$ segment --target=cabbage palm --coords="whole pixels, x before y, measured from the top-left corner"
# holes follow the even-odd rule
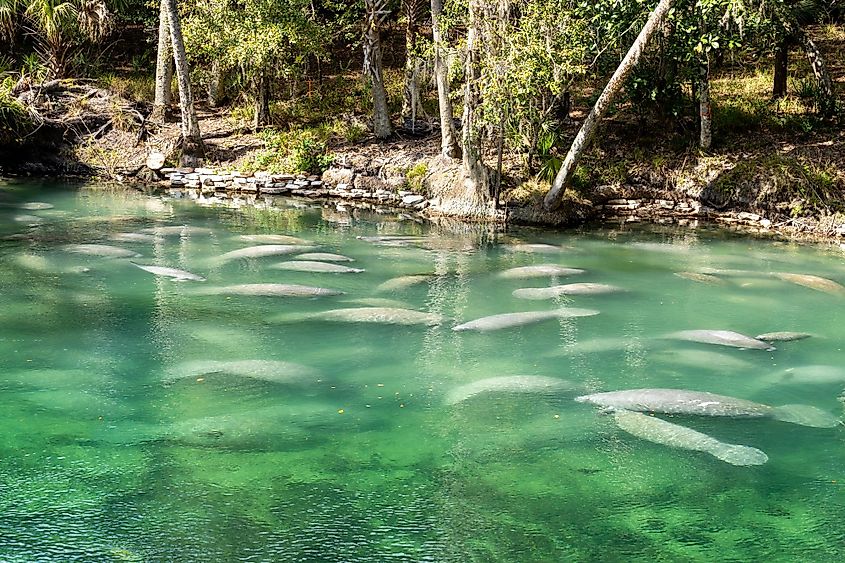
[[[93,41],[103,38],[111,23],[111,12],[105,0],[0,0],[0,33],[8,39],[14,38],[18,30],[29,35],[34,39],[38,53],[51,76],[65,76],[67,67],[70,51],[83,38]]]

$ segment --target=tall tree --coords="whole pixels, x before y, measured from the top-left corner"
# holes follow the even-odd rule
[[[427,10],[428,0],[402,0],[402,13],[405,20],[405,50],[406,54],[405,67],[405,81],[403,95],[402,115],[405,122],[410,122],[412,131],[415,129],[418,115],[424,118],[425,114],[421,99],[420,84],[420,70],[423,62],[419,52],[420,48],[420,33],[419,28]]]
[[[544,206],[548,209],[556,208],[560,203],[562,194],[577,166],[584,151],[588,146],[594,134],[597,125],[621,90],[622,86],[635,67],[654,33],[659,29],[670,10],[673,0],[660,0],[642,30],[597,100],[594,106],[582,125],[549,191],[544,198]]]
[[[379,139],[387,139],[393,132],[387,100],[387,96],[383,78],[382,57],[380,30],[390,16],[389,0],[365,0],[366,10],[363,35],[364,71],[369,80],[372,92],[373,106],[373,129],[375,136]]]
[[[481,35],[481,23],[484,18],[484,0],[469,0],[466,45],[464,98],[462,122],[462,136],[463,170],[467,189],[482,199],[489,196],[490,186],[490,171],[484,164],[482,154],[482,128],[479,117],[482,102],[481,89],[481,51],[484,38]]]
[[[171,47],[168,13],[166,3],[162,1],[160,5],[156,72],[155,79],[155,94],[151,120],[161,122],[165,120],[166,114],[172,102],[173,55]]]
[[[441,153],[443,157],[452,159],[461,158],[461,150],[454,122],[454,115],[450,95],[450,89],[447,66],[443,56],[445,43],[442,33],[441,19],[443,12],[443,0],[431,0],[432,27],[434,47],[434,69],[437,88],[439,112],[441,127]]]
[[[182,33],[179,15],[176,0],[162,0],[166,9],[179,91],[181,115],[182,157],[181,165],[186,166],[197,166],[204,153],[204,149],[198,121],[193,101],[190,80],[190,73]]]

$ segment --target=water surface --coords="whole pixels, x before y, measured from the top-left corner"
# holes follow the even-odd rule
[[[655,386],[708,391],[775,405],[802,403],[841,416],[845,297],[790,283],[771,273],[805,273],[845,283],[843,254],[825,248],[735,236],[715,229],[633,228],[559,232],[517,228],[501,234],[482,227],[448,228],[421,224],[396,213],[367,213],[284,199],[257,206],[222,206],[109,190],[17,183],[0,185],[0,555],[2,561],[584,561],[841,560],[845,555],[845,451],[842,428],[811,428],[770,419],[663,418],[729,442],[760,448],[770,459],[762,466],[737,467],[703,453],[651,443],[623,432],[595,408],[572,400],[583,393]],[[255,244],[237,238],[245,234],[283,234],[309,240],[322,251],[349,256],[364,273],[312,273],[269,268],[293,256],[221,261],[216,256]],[[374,303],[373,298],[444,317],[441,325],[402,326],[308,320],[313,313]],[[745,350],[665,339],[672,331],[721,328],[749,335],[785,330],[812,333],[806,340],[775,343],[775,351]],[[451,405],[450,391],[477,380],[513,374],[567,379],[576,388],[546,393],[480,393]],[[452,332],[456,324],[499,313],[548,310],[560,307],[594,308],[601,314],[488,332]],[[311,298],[216,295],[208,288],[257,283],[298,284],[336,289],[344,295]],[[284,361],[307,369],[287,379],[194,370],[198,362]],[[612,284],[626,290],[617,294],[566,296],[544,301],[515,299],[512,290],[576,282]],[[583,269],[585,273],[562,278],[502,279],[502,270],[539,263]],[[66,245],[94,243],[130,249],[141,257],[112,259],[69,252]],[[207,278],[206,282],[176,281],[137,269],[130,261],[187,270]],[[423,274],[422,282],[391,290],[378,289],[388,279]],[[117,233],[150,233],[136,242],[111,241]],[[401,236],[419,239],[373,241],[356,237]],[[717,271],[714,279],[677,275]]]

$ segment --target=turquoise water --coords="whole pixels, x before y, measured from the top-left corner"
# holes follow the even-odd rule
[[[658,416],[729,443],[753,446],[769,456],[762,466],[733,466],[703,452],[655,443],[624,432],[596,408],[573,400],[583,393],[654,387],[714,392],[773,405],[803,403],[841,417],[845,361],[845,295],[804,287],[771,275],[775,272],[812,274],[845,284],[845,255],[838,249],[746,238],[713,229],[637,228],[561,231],[423,225],[398,214],[340,210],[302,201],[278,200],[271,206],[229,208],[104,189],[75,189],[19,183],[0,187],[0,561],[841,561],[845,555],[845,444],[842,427],[814,428],[775,420]],[[237,238],[245,234],[285,234],[307,239],[320,251],[346,255],[363,273],[341,274],[281,271],[269,267],[292,256],[222,261],[215,257],[254,244]],[[382,299],[444,317],[434,326],[325,322],[313,317],[326,310],[362,306],[361,299]],[[665,339],[671,332],[696,329],[728,329],[748,335],[787,330],[813,334],[805,340],[775,343],[775,351],[743,349]],[[452,326],[497,313],[548,310],[566,306],[598,310],[598,316],[552,320],[489,332],[452,332]],[[569,382],[554,391],[484,392],[462,398],[461,386],[487,378],[512,375],[542,376]],[[67,244],[110,244],[142,255],[132,261],[189,270],[208,281],[177,281],[145,272],[124,259],[70,253]],[[251,283],[289,283],[337,289],[344,295],[309,298],[221,294],[216,288]],[[625,292],[524,301],[510,295],[514,289],[578,282],[610,283]],[[556,264],[586,271],[566,278],[504,279],[500,271],[535,264]],[[198,368],[242,359],[296,364],[283,376]],[[378,288],[387,279],[427,274],[421,283],[392,290]],[[110,236],[149,230],[152,236],[142,242],[114,242]],[[555,245],[554,252],[526,252],[521,244]],[[379,235],[420,237],[407,241],[357,239]],[[196,228],[171,235],[157,228],[179,224]],[[695,280],[676,273],[719,273]]]

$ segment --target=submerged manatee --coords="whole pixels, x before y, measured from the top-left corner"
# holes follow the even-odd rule
[[[779,332],[773,332],[761,334],[756,336],[755,339],[769,342],[780,341],[795,341],[805,339],[811,337],[812,335],[807,333],[786,331],[781,331]]]
[[[206,278],[200,276],[187,271],[173,268],[138,264],[132,261],[132,264],[141,269],[157,276],[169,277],[179,281],[206,281]]]
[[[297,260],[292,261],[286,261],[268,266],[272,269],[317,273],[362,273],[365,269],[356,268],[352,268],[338,264],[317,261]]]
[[[180,236],[203,235],[208,235],[212,233],[212,230],[208,228],[184,225],[178,226],[160,226],[147,228],[140,230],[144,233],[148,233],[160,236]]]
[[[774,275],[780,279],[815,290],[835,295],[845,295],[845,287],[838,283],[832,280],[818,276],[805,274],[783,273],[775,273]]]
[[[294,257],[294,260],[308,260],[330,262],[353,262],[354,258],[347,257],[342,255],[330,253],[304,253]]]
[[[585,272],[583,269],[568,268],[553,264],[541,264],[529,266],[513,268],[500,272],[498,276],[505,279],[526,279],[540,277],[565,276],[581,274]]]
[[[512,291],[512,295],[517,298],[535,300],[551,299],[557,297],[565,295],[598,295],[621,292],[623,289],[612,285],[593,283],[574,283],[549,287],[537,288],[523,288]]]
[[[425,325],[434,326],[442,323],[444,319],[441,315],[400,308],[380,307],[362,307],[358,308],[348,308],[331,310],[309,315],[305,318],[325,321],[338,322],[387,324],[402,325]]]
[[[185,362],[174,366],[165,373],[163,380],[167,384],[183,379],[204,377],[215,374],[225,374],[277,383],[287,383],[299,381],[308,378],[314,378],[319,376],[318,372],[312,368],[294,363],[270,360],[247,360],[225,361],[200,360]]]
[[[839,366],[825,365],[805,365],[786,369],[784,372],[770,377],[775,383],[786,384],[816,384],[821,385],[845,382],[845,368]]]
[[[689,330],[669,334],[668,338],[679,340],[710,344],[739,348],[752,349],[757,349],[771,351],[776,349],[771,344],[733,331],[721,330]]]
[[[704,273],[683,271],[685,272],[676,272],[674,275],[682,278],[701,283],[716,285],[723,285],[725,281],[713,275]]]
[[[244,284],[228,286],[207,288],[199,293],[206,295],[231,295],[254,296],[287,297],[314,297],[342,295],[344,292],[332,289],[294,284],[282,284],[265,283],[261,284]]]
[[[65,251],[80,254],[110,258],[136,258],[142,256],[133,251],[113,246],[97,244],[73,244],[62,247]]]
[[[311,245],[313,242],[296,237],[286,235],[270,234],[257,234],[255,235],[240,235],[238,239],[249,242],[264,244],[304,245]]]
[[[570,391],[578,388],[577,384],[570,381],[550,377],[526,375],[514,375],[488,378],[480,380],[452,389],[447,395],[446,404],[457,404],[481,393],[550,393],[562,391]]]
[[[43,256],[33,254],[23,253],[15,256],[13,260],[16,265],[24,269],[36,272],[52,274],[76,274],[90,272],[89,268],[82,266],[59,266],[51,262]]]
[[[577,397],[575,401],[590,403],[601,407],[634,411],[719,417],[750,418],[758,418],[767,417],[786,422],[815,427],[833,427],[839,424],[838,420],[828,413],[809,405],[787,405],[775,407],[742,399],[705,392],[677,389],[661,389],[637,389],[591,394]]]
[[[510,252],[541,253],[561,253],[565,251],[562,247],[543,243],[536,243],[532,244],[510,244],[502,245],[503,249]]]
[[[612,414],[618,426],[627,433],[654,443],[687,450],[706,452],[721,460],[734,465],[741,466],[762,465],[768,460],[768,456],[763,452],[753,447],[724,443],[710,436],[683,426],[666,421],[637,412],[625,410],[614,410]]]
[[[270,245],[261,245],[249,247],[228,252],[218,257],[215,261],[224,262],[239,259],[249,259],[290,254],[300,252],[306,249],[309,250],[316,248],[312,246],[296,245],[284,245],[272,244]]]
[[[115,233],[109,236],[110,240],[118,242],[128,242],[147,243],[151,243],[155,241],[155,237],[152,234],[125,232],[120,233]]]
[[[20,205],[20,208],[23,209],[32,211],[37,210],[44,210],[53,209],[54,205],[44,202],[28,202]]]
[[[500,314],[481,318],[458,325],[452,328],[453,331],[478,331],[482,332],[527,325],[551,319],[564,319],[597,315],[599,312],[594,310],[574,308],[564,308],[550,311],[537,311]]]
[[[419,284],[427,282],[435,277],[433,274],[418,274],[416,275],[410,275],[393,278],[375,287],[376,291],[400,291]]]

